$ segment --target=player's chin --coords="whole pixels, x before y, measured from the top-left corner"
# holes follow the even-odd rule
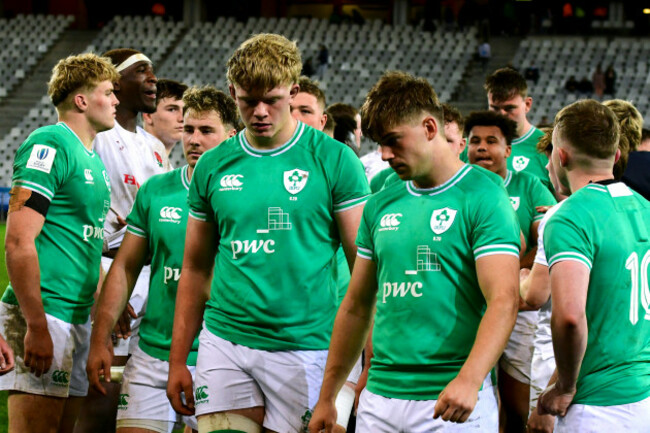
[[[485,160],[479,160],[475,162],[475,164],[483,168],[488,169],[492,167],[494,163],[493,162],[492,160],[488,160],[484,159]]]

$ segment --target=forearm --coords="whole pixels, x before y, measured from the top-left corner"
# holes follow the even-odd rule
[[[517,301],[509,296],[503,296],[490,301],[479,325],[474,344],[466,361],[459,373],[459,377],[463,377],[470,381],[479,389],[484,379],[496,363],[503,352],[514,327],[517,314]]]
[[[6,264],[9,277],[11,284],[28,326],[32,328],[41,327],[47,327],[46,319],[43,305],[40,284],[40,269],[38,256],[34,242],[22,241],[6,245]]]
[[[184,267],[181,273],[177,292],[173,328],[172,341],[169,362],[176,365],[180,364],[185,365],[194,339],[200,328],[202,323],[205,305],[209,297],[211,274],[198,272],[194,272]]]
[[[551,322],[553,345],[555,356],[557,375],[557,382],[556,386],[564,391],[576,389],[575,387],[586,348],[588,332],[586,318],[584,315],[574,323],[567,322],[553,314]]]
[[[91,340],[103,344],[107,343],[114,327],[127,304],[130,293],[133,287],[129,282],[135,283],[137,276],[127,275],[128,271],[118,263],[114,261],[109,272],[104,281],[99,297],[94,319]]]
[[[527,278],[520,283],[520,293],[521,297],[526,304],[533,309],[540,309],[549,299],[551,294],[549,280],[548,267],[535,262]]]
[[[334,400],[344,383],[365,345],[372,347],[369,336],[372,320],[372,308],[355,302],[347,295],[337,313],[332,334],[328,357],[320,397],[324,399]]]

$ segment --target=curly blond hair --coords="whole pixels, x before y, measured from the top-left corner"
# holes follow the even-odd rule
[[[48,83],[48,95],[56,108],[65,101],[70,94],[78,90],[87,91],[94,89],[99,82],[108,81],[115,82],[119,80],[120,76],[109,58],[98,56],[92,52],[68,57],[60,60],[53,68],[51,77]]]

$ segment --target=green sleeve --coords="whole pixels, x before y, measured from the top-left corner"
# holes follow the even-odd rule
[[[370,193],[369,187],[363,165],[359,159],[350,148],[344,147],[341,152],[335,167],[331,167],[334,179],[332,195],[334,212],[341,212],[363,203],[366,201]]]
[[[142,185],[137,194],[131,211],[127,218],[127,231],[137,236],[147,238],[149,235],[148,212],[150,208],[150,202],[149,187],[151,179],[149,179]]]
[[[473,225],[471,236],[472,246],[475,259],[488,255],[499,254],[509,254],[519,257],[520,239],[520,225],[505,190],[501,191],[496,187],[491,187],[489,191],[474,200],[472,204],[474,214],[476,219]]]
[[[53,133],[38,132],[33,134],[21,145],[16,154],[13,167],[14,171],[12,179],[12,186],[25,188],[41,194],[51,201],[58,190],[66,180],[68,172],[68,157],[66,149],[57,143],[57,138]]]
[[[389,167],[383,170],[382,170],[373,177],[370,182],[370,189],[373,195],[374,194],[382,189],[383,189],[386,179],[393,173],[394,173],[393,169]]]
[[[588,232],[584,229],[580,223],[575,221],[580,217],[575,212],[571,212],[571,207],[564,205],[547,222],[543,233],[544,239],[544,246],[549,268],[561,261],[576,261],[585,265],[591,270],[594,254],[594,247],[591,241],[591,237]]]
[[[375,214],[372,210],[373,206],[369,202],[364,208],[362,218],[359,227],[356,240],[357,250],[357,255],[368,260],[375,260],[374,251],[374,243],[372,237],[371,224],[372,226],[372,214]]]

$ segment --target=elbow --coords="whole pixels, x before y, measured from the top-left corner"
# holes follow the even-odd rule
[[[574,312],[569,312],[553,313],[551,322],[553,328],[557,329],[576,330],[580,329],[586,322],[586,317],[584,311],[576,311]]]

